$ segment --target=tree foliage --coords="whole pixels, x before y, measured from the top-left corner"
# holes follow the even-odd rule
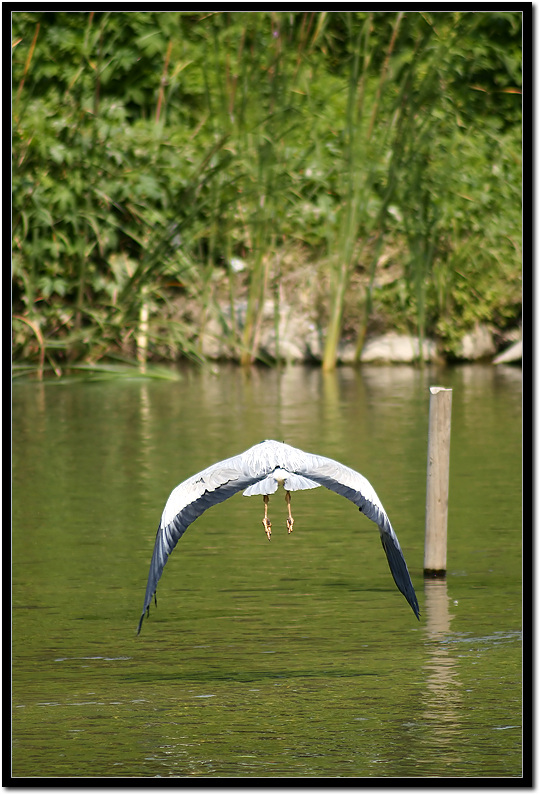
[[[521,168],[521,14],[517,12],[71,12],[16,11],[13,15],[13,287],[15,357],[26,359],[46,354],[52,361],[95,360],[113,350],[133,351],[143,305],[150,313],[150,352],[197,357],[197,330],[174,318],[169,302],[179,290],[204,308],[213,300],[213,280],[237,256],[249,262],[246,322],[232,342],[245,362],[257,356],[257,322],[270,287],[270,257],[294,243],[302,245],[309,259],[326,261],[331,288],[325,313],[329,337],[341,335],[348,283],[353,273],[365,273],[366,292],[357,323],[359,350],[374,307],[399,325],[438,336],[444,349],[453,352],[461,334],[479,319],[506,326],[516,322],[520,314]],[[401,278],[387,287],[378,288],[376,276],[381,254],[387,246],[400,251]]]

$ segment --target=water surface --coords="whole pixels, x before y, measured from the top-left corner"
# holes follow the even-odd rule
[[[318,369],[183,371],[179,382],[141,380],[95,383],[14,383],[13,396],[13,775],[17,777],[369,777],[519,777],[521,773],[521,369],[472,366],[443,370],[364,367],[324,375]],[[136,635],[156,529],[167,495],[180,481],[220,459],[237,453],[267,437],[338,459],[363,473],[373,484],[398,534],[420,602],[420,623],[395,587],[374,525],[349,502],[322,488],[293,495],[294,532],[287,536],[282,492],[271,498],[272,541],[268,543],[262,527],[263,499],[236,497],[208,511],[187,531],[169,560],[158,588],[158,605]],[[448,568],[447,582],[422,582],[429,389],[431,384],[453,387]]]

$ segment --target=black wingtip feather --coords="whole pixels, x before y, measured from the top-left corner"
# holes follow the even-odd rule
[[[417,619],[420,620],[420,614],[419,607],[415,591],[407,567],[402,551],[394,542],[392,538],[386,534],[381,534],[381,542],[386,554],[392,576],[399,590],[405,597],[412,609]]]
[[[149,617],[149,604],[143,611],[140,618],[137,631],[137,635],[141,634],[140,633],[145,616],[145,613],[147,618]],[[154,599],[155,605],[157,608],[157,592],[154,593]]]

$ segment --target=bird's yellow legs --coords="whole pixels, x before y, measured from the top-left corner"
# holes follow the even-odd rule
[[[268,539],[269,541],[271,538],[271,523],[268,518],[267,514],[268,510],[269,496],[264,494],[263,498],[264,504],[264,517],[262,523]]]
[[[263,495],[264,507],[264,516],[262,522],[268,540],[271,540],[271,523],[268,517],[268,513],[269,495]],[[285,499],[288,507],[287,527],[289,535],[293,530],[294,520],[291,513],[291,496],[289,491],[286,491]]]
[[[293,530],[294,519],[291,514],[291,496],[289,491],[286,491],[285,499],[287,504],[288,509],[287,526],[289,535]]]

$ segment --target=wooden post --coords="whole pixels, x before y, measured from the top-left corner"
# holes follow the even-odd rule
[[[144,298],[144,297],[140,308],[139,317],[139,324],[136,341],[137,347],[137,359],[139,363],[139,368],[142,373],[146,372],[148,341],[148,332],[149,304]],[[143,287],[143,296],[146,292],[146,288]]]
[[[430,387],[427,476],[426,513],[424,563],[424,577],[444,577],[446,573],[447,541],[447,530],[450,438],[452,390],[441,387]]]

